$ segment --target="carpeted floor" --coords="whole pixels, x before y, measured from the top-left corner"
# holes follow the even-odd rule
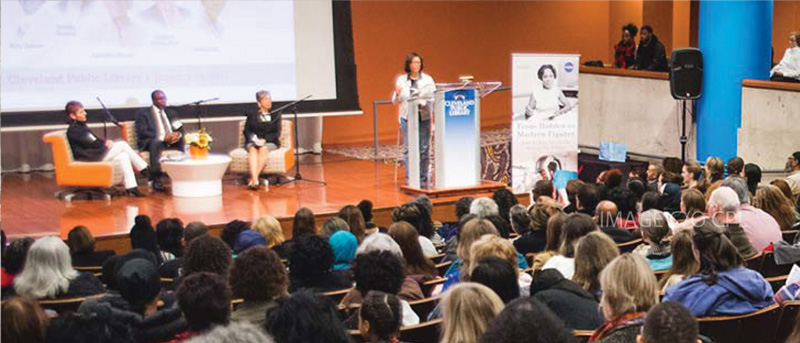
[[[511,154],[510,147],[510,137],[511,131],[509,127],[505,129],[486,130],[481,133],[481,153],[482,179],[498,181],[508,184],[510,180]],[[327,153],[338,154],[353,158],[367,160],[376,160],[391,164],[402,164],[402,145],[383,145],[379,147],[377,156],[375,155],[373,146],[348,147],[325,149]]]

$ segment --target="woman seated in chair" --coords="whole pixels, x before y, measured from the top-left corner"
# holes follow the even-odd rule
[[[260,185],[259,179],[259,175],[266,165],[269,152],[278,149],[280,145],[279,139],[281,134],[281,113],[270,114],[272,103],[271,96],[268,91],[260,90],[256,94],[258,110],[254,112],[248,112],[243,134],[245,141],[245,148],[248,153],[248,161],[250,177],[248,185],[248,189],[253,190],[258,190]]]

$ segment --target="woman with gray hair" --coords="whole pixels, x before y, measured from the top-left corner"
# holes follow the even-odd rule
[[[267,161],[267,157],[270,151],[276,150],[280,147],[281,125],[281,113],[270,113],[272,105],[271,94],[267,91],[261,90],[256,93],[256,98],[258,107],[257,111],[245,113],[247,117],[243,134],[245,141],[245,148],[248,154],[248,160],[250,179],[247,187],[251,190],[258,190],[260,185],[259,182],[259,175],[266,165]]]
[[[491,198],[485,197],[481,197],[473,200],[470,206],[470,213],[476,215],[481,219],[491,215],[499,215],[499,208],[495,201]]]
[[[87,296],[104,293],[106,289],[99,280],[92,273],[80,273],[72,268],[72,262],[68,247],[60,238],[50,236],[41,238],[32,244],[28,252],[24,269],[14,280],[14,289],[17,294],[35,299],[52,298],[67,298]]]

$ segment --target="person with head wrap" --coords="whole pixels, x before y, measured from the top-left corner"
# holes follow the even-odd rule
[[[349,270],[351,262],[355,257],[355,255],[358,244],[356,237],[352,233],[345,231],[338,231],[329,238],[329,242],[333,250],[335,259],[334,261],[333,270]]]

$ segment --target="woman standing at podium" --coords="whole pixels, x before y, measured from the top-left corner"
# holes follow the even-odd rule
[[[404,68],[405,74],[399,76],[396,82],[392,99],[394,103],[399,103],[399,117],[400,125],[403,135],[403,151],[406,174],[406,180],[409,185],[408,128],[408,119],[414,119],[418,120],[420,162],[420,188],[427,188],[429,161],[429,151],[431,120],[433,109],[435,86],[434,80],[430,75],[423,73],[424,66],[422,57],[413,51],[406,56]],[[418,118],[409,118],[410,106],[418,106]]]
[[[258,107],[257,111],[246,113],[247,118],[243,132],[245,140],[245,147],[248,153],[248,164],[250,175],[250,179],[247,187],[251,190],[258,190],[260,185],[259,179],[259,175],[266,165],[268,153],[279,148],[280,144],[279,138],[281,134],[281,113],[276,113],[270,114],[272,103],[270,92],[261,90],[255,93]]]

